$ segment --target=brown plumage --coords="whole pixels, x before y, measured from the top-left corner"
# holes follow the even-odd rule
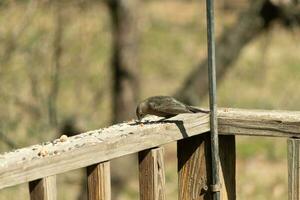
[[[174,116],[181,113],[192,113],[203,112],[207,113],[210,112],[206,110],[202,110],[191,106],[186,105],[172,97],[168,96],[154,96],[148,98],[143,101],[138,105],[136,110],[136,114],[139,120],[140,120],[144,117],[149,114],[167,118],[170,117]]]

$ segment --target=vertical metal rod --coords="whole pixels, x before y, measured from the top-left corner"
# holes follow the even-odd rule
[[[209,87],[209,94],[210,116],[211,142],[212,162],[212,183],[211,190],[213,194],[213,200],[220,200],[220,189],[219,166],[219,148],[218,138],[217,115],[216,91],[216,71],[215,48],[214,24],[214,0],[206,0],[207,24],[207,31],[208,53],[208,65]]]

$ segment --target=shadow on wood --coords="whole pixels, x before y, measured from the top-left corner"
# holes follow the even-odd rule
[[[210,188],[212,182],[211,177],[211,151],[210,136],[209,132],[204,134],[195,136],[178,141],[177,152],[178,157],[179,199],[182,200],[211,200],[212,198]],[[222,200],[236,200],[235,165],[235,136],[220,136],[219,141],[221,171],[220,178],[222,187],[221,190],[221,196]]]

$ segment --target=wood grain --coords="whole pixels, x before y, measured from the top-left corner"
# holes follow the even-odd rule
[[[219,150],[221,169],[220,173],[221,175],[221,199],[224,200],[236,200],[236,153],[235,136],[230,136],[220,135],[219,138]]]
[[[165,195],[165,175],[164,156],[164,152],[163,148],[159,147],[161,148],[157,148],[146,150],[139,152],[139,179],[140,195],[140,199],[143,200],[164,200],[166,199]]]
[[[237,135],[260,136],[283,137],[300,137],[300,112],[296,111],[287,111],[265,110],[252,110],[240,109],[224,108],[218,110],[218,114],[219,134],[230,135]]]
[[[178,141],[177,151],[178,155],[178,166],[179,200],[208,200],[212,199],[210,188],[212,182],[211,177],[211,154],[210,135],[207,133]],[[236,171],[235,162],[235,140],[234,136],[220,136],[219,139],[220,161],[220,174],[221,186],[220,195],[222,200],[236,200],[236,184],[235,175]]]
[[[47,177],[29,182],[30,199],[33,200],[56,200],[57,196],[56,181],[56,176],[50,176],[48,177]]]
[[[210,137],[208,133],[200,135],[191,137],[177,142],[178,171],[178,180],[179,200],[207,200],[212,199],[211,194],[209,190],[209,186],[211,182],[211,176],[210,143]]]
[[[299,172],[300,164],[300,160],[299,155],[300,157],[299,149],[300,145],[300,140],[298,139],[297,139],[292,138],[288,139],[288,200],[300,200],[300,179]]]
[[[141,124],[134,122],[119,124],[103,129],[92,131],[68,138],[66,141],[61,142],[57,140],[51,142],[20,149],[1,155],[0,156],[0,188],[6,187],[48,176],[65,172],[75,169],[86,167],[98,163],[122,156],[134,153],[151,148],[187,137],[209,131],[208,119],[208,115],[204,114],[191,115],[186,114],[178,116],[166,121],[156,121],[161,118],[155,118],[151,121]]]
[[[65,141],[61,141],[57,139],[53,141],[20,149],[0,155],[0,189],[6,187],[69,171],[75,169],[81,168],[122,156],[130,154],[196,135],[198,135],[209,131],[209,118],[208,114],[198,113],[196,114],[182,114],[163,121],[156,117],[151,117],[146,119],[147,121],[142,124],[133,121],[121,124],[117,124],[107,128],[91,131],[75,136],[69,138]],[[235,109],[219,109],[218,114],[219,126],[219,133],[226,135],[243,135],[293,137],[300,137],[300,112],[276,111],[249,110]]]
[[[87,185],[88,191],[88,199],[91,200],[110,200],[111,198],[111,186],[110,167],[110,163],[109,161],[101,163],[90,166],[87,167],[87,177],[88,183],[87,181],[88,187]]]

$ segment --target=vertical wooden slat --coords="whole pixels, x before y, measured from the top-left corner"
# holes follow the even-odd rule
[[[178,141],[177,147],[178,167],[179,199],[182,200],[208,200],[212,199],[210,190],[211,180],[211,160],[210,137],[208,133],[188,138]],[[219,139],[220,159],[221,167],[220,178],[222,186],[221,189],[221,194],[222,200],[236,200],[235,177],[235,136],[220,136]]]
[[[208,191],[211,181],[211,177],[210,146],[210,142],[208,133],[188,138],[178,141],[177,146],[178,168],[178,180],[179,188],[178,186],[179,194],[179,200],[205,200],[211,199],[211,195]]]
[[[300,196],[299,187],[300,186],[299,181],[300,183],[299,170],[300,165],[299,160],[300,162],[299,155],[299,145],[300,139],[290,138],[287,143],[288,143],[288,200],[300,200]]]
[[[56,181],[56,176],[54,175],[55,176],[51,176],[36,180],[29,182],[30,198],[32,200],[56,200],[57,196]]]
[[[108,161],[106,162],[100,163],[87,167],[88,185],[88,199],[91,200],[110,200],[111,198],[111,189],[110,168],[110,162]]]
[[[164,157],[164,152],[163,148],[159,147],[161,148],[157,148],[146,150],[139,152],[139,175],[140,195],[140,200],[165,200],[165,180]]]
[[[220,158],[221,170],[220,174],[221,174],[221,198],[223,200],[235,200],[236,198],[236,153],[235,136],[233,135],[227,136],[223,135],[219,135],[219,147],[220,153],[219,151]]]

